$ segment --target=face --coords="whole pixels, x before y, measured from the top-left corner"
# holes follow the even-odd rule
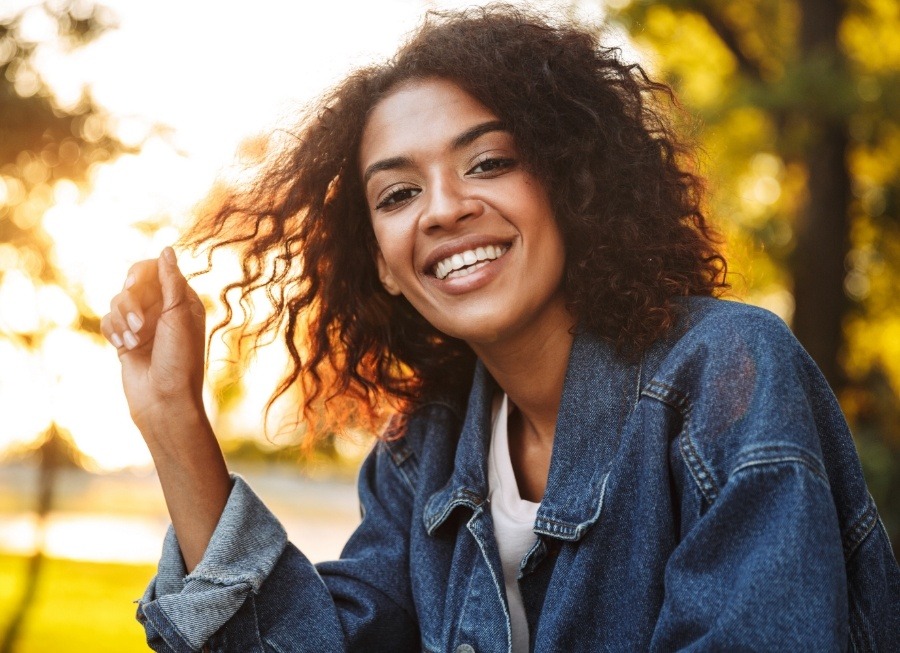
[[[539,180],[526,169],[513,139],[493,113],[451,81],[432,79],[405,84],[377,104],[368,119],[360,147],[360,170],[379,251],[377,261],[382,283],[391,294],[402,294],[438,330],[468,342],[474,349],[572,322],[564,305],[562,286],[565,255],[562,237],[554,220],[548,195]]]

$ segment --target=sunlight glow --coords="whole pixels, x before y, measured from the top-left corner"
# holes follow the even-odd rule
[[[49,408],[57,424],[70,432],[78,448],[103,469],[116,469],[129,465],[150,463],[150,457],[135,426],[131,421],[125,402],[120,399],[122,393],[119,378],[119,367],[114,350],[96,338],[67,329],[54,329],[45,339],[41,352],[45,370],[54,383]]]
[[[0,450],[14,444],[24,444],[33,440],[50,425],[51,417],[44,404],[50,392],[48,380],[42,372],[39,354],[17,346],[8,340],[0,339],[0,369],[4,370],[0,377],[0,414],[3,418],[0,422]],[[0,307],[5,304],[0,297]]]
[[[147,563],[158,559],[161,543],[167,528],[167,521],[163,519],[153,520],[143,517],[97,514],[54,514],[48,518],[44,535],[43,553],[49,557],[104,562]],[[34,514],[14,516],[0,524],[0,550],[11,554],[32,555],[39,541],[40,535],[38,521]]]
[[[0,337],[0,410],[0,451],[15,442],[30,441],[53,421],[69,432],[77,445],[100,470],[150,464],[149,455],[127,413],[115,351],[99,337],[78,331],[79,311],[104,316],[133,262],[158,256],[162,248],[173,243],[192,211],[218,179],[239,180],[243,174],[234,154],[244,139],[293,125],[301,107],[353,68],[386,58],[419,22],[425,9],[457,7],[470,2],[394,0],[379,2],[284,3],[279,0],[259,0],[249,9],[228,8],[212,0],[185,3],[175,0],[146,3],[106,0],[119,25],[83,48],[71,49],[53,40],[57,28],[37,1],[17,0],[0,10],[4,15],[30,5],[23,27],[27,39],[37,44],[33,71],[19,67],[14,84],[24,96],[36,91],[37,74],[54,89],[56,107],[76,109],[86,89],[105,112],[82,122],[81,135],[94,143],[108,132],[138,151],[105,163],[93,163],[83,188],[70,181],[51,181],[49,165],[35,154],[22,163],[32,190],[10,176],[0,177],[0,202],[17,207],[13,217],[23,228],[39,225],[53,241],[52,262],[63,275],[60,285],[36,283],[34,255],[0,245],[0,332],[30,342],[31,352],[18,341]],[[244,396],[222,419],[222,430],[262,438],[261,409],[286,368],[283,347],[263,349],[242,376]],[[191,283],[201,295],[216,299],[224,279],[234,279],[239,261],[218,257],[215,273],[198,278]],[[573,7],[584,20],[600,21],[600,4],[583,0]],[[292,406],[272,412],[269,434],[280,431]],[[74,160],[79,153],[72,139],[63,143],[57,156]],[[227,348],[218,342],[210,353],[215,376],[217,359],[228,358]],[[179,259],[186,271],[201,269],[204,264],[180,252]],[[223,316],[220,307],[208,318],[210,326]]]

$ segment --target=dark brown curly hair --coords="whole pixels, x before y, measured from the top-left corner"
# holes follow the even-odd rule
[[[437,331],[402,297],[389,296],[379,281],[375,261],[376,244],[359,176],[358,151],[367,116],[378,102],[406,81],[438,77],[454,82],[494,112],[510,130],[526,164],[546,186],[566,246],[565,297],[580,326],[616,343],[621,350],[637,354],[674,324],[674,296],[715,294],[726,287],[726,264],[719,247],[720,240],[702,211],[702,180],[691,171],[689,153],[674,134],[663,108],[675,104],[670,87],[651,80],[639,65],[623,62],[617,49],[602,47],[595,32],[571,24],[557,25],[538,15],[504,5],[450,13],[430,12],[418,31],[389,62],[352,73],[302,119],[296,139],[266,166],[253,185],[232,191],[215,209],[200,215],[182,240],[212,257],[217,248],[235,248],[241,257],[243,276],[221,292],[229,313],[216,331],[232,322],[233,308],[243,308],[242,334],[256,343],[282,332],[292,361],[272,400],[300,384],[304,417],[311,418],[324,403],[365,408],[356,415],[375,416],[386,402],[405,409],[436,394],[461,395],[470,385],[475,355],[465,343]],[[251,325],[250,295],[264,289],[272,305],[263,321]]]

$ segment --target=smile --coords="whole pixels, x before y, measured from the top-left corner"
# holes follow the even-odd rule
[[[454,254],[440,261],[434,266],[433,273],[436,278],[440,280],[447,278],[452,279],[466,276],[485,266],[491,261],[500,258],[510,248],[507,246],[488,245],[483,247],[479,247]]]

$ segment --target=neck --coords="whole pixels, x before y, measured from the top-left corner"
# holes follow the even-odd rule
[[[573,337],[571,331],[576,321],[566,310],[563,319],[556,319],[530,329],[516,337],[484,345],[471,345],[487,369],[520,412],[527,434],[544,444],[552,443]]]

